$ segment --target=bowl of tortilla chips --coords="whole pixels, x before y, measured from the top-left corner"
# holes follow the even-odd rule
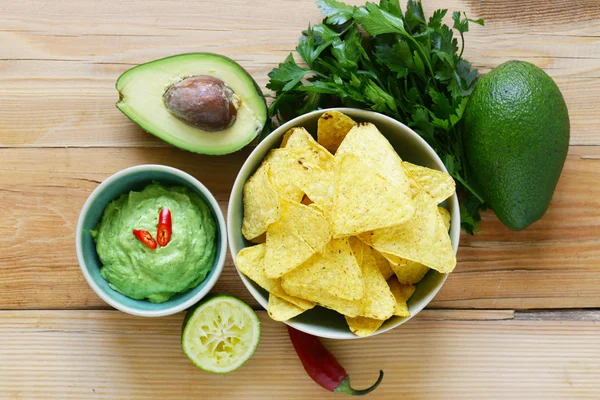
[[[438,292],[455,266],[460,233],[460,216],[454,181],[435,152],[419,135],[403,124],[382,114],[358,109],[337,108],[312,112],[298,117],[280,126],[257,146],[243,165],[233,186],[228,209],[228,230],[230,250],[243,283],[274,320],[282,321],[304,332],[325,338],[346,339],[365,337],[387,331],[409,320],[427,305]]]

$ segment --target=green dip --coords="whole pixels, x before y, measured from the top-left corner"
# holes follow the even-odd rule
[[[154,303],[163,303],[174,295],[191,289],[203,281],[212,267],[215,257],[216,245],[215,241],[216,231],[215,221],[207,204],[200,196],[183,187],[166,187],[158,183],[152,183],[139,192],[132,191],[111,202],[106,208],[100,223],[91,233],[95,240],[97,253],[103,265],[100,271],[102,277],[108,281],[111,288],[133,299],[146,299]],[[169,208],[172,216],[172,234],[170,242],[165,246],[152,250],[137,239],[131,232],[135,229],[146,229],[156,238],[159,211],[164,207]]]

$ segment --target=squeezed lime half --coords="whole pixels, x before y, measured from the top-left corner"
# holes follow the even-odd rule
[[[260,339],[260,321],[252,308],[238,298],[228,295],[214,295],[205,299],[187,313],[182,330],[182,347],[184,352],[193,364],[205,371],[220,374],[231,372],[241,367],[254,354]]]

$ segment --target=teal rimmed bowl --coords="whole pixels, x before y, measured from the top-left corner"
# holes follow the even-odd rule
[[[359,122],[372,122],[390,142],[402,159],[415,164],[442,171],[447,172],[442,161],[428,143],[411,129],[405,125],[380,113],[350,108],[334,108],[314,111],[300,116],[280,126],[259,144],[249,156],[239,172],[233,187],[228,206],[228,230],[230,251],[234,260],[240,249],[254,245],[243,238],[241,231],[243,215],[243,187],[247,179],[254,173],[270,150],[280,146],[283,136],[288,129],[299,126],[305,127],[311,134],[316,135],[317,121],[324,112],[336,110],[342,112]],[[359,339],[349,329],[344,317],[337,312],[320,307],[316,307],[286,322],[290,326],[307,333],[320,337],[336,339]],[[404,323],[421,311],[437,295],[448,276],[431,269],[421,282],[417,284],[415,292],[408,302],[411,317],[402,318],[395,316],[386,321],[375,334],[383,333]],[[460,236],[460,216],[458,198],[455,193],[442,204],[449,209],[451,216],[450,237],[454,251],[457,252]],[[248,278],[238,270],[243,283],[256,300],[266,309],[268,304],[268,293]]]
[[[94,190],[85,203],[80,213],[76,231],[76,249],[79,265],[87,282],[97,295],[113,307],[126,313],[138,316],[151,317],[157,317],[169,315],[182,311],[192,306],[209,293],[221,274],[227,253],[227,237],[224,216],[215,198],[205,186],[192,176],[175,168],[161,165],[141,165],[119,171],[105,180]],[[214,263],[209,273],[203,282],[186,292],[175,295],[166,302],[158,304],[143,300],[134,300],[112,289],[100,274],[101,263],[96,252],[95,244],[90,233],[98,224],[107,205],[122,194],[134,190],[139,191],[154,180],[166,186],[184,186],[201,196],[210,207],[217,227],[216,234],[216,254]]]

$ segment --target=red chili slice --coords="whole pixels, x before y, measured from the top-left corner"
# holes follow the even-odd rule
[[[172,231],[172,219],[170,210],[167,208],[163,208],[159,214],[159,219],[157,229],[157,241],[160,246],[167,246],[171,239]]]
[[[156,249],[157,247],[157,241],[154,239],[149,231],[140,229],[134,229],[133,232],[134,236],[141,242],[149,248],[152,249]]]

